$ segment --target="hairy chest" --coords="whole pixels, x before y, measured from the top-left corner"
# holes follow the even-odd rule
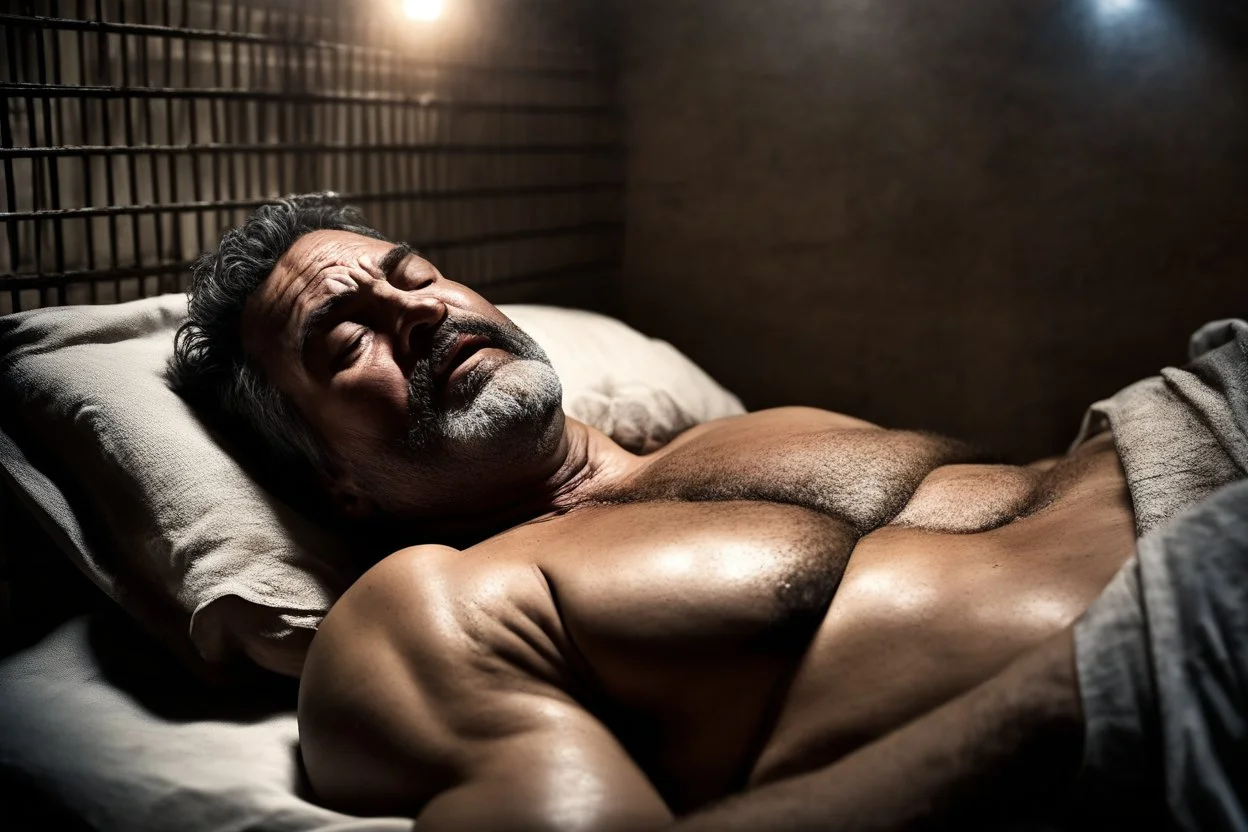
[[[697,501],[749,500],[800,506],[845,521],[860,536],[898,520],[920,496],[923,510],[913,518],[926,525],[972,532],[1001,524],[1036,492],[1031,471],[1014,467],[986,465],[980,451],[953,440],[919,432],[886,430],[870,426],[843,426],[829,418],[819,419],[782,409],[704,426],[653,457],[618,492],[607,497],[623,502],[666,500]],[[964,468],[961,489],[921,487],[939,468]]]
[[[1046,588],[1062,571],[1039,551],[998,564],[1002,553],[1028,551],[1019,541],[1050,539],[1042,529],[973,535],[1041,510],[1055,529],[1070,527],[1069,509],[1047,509],[1058,498],[1079,511],[1103,501],[1097,494],[1070,494],[1086,465],[1051,474],[1001,466],[943,466],[909,484],[886,529],[866,540],[854,525],[801,496],[805,461],[790,459],[777,464],[769,482],[744,477],[739,463],[732,477],[705,477],[697,494],[647,492],[647,498],[590,507],[518,529],[500,539],[512,554],[537,564],[547,578],[566,636],[572,674],[584,684],[577,692],[621,738],[674,805],[693,806],[744,786],[761,757],[776,757],[778,724],[803,736],[819,734],[804,717],[794,729],[793,682],[809,677],[812,651],[820,653],[818,681],[798,686],[813,691],[809,713],[827,714],[820,691],[844,688],[878,662],[837,656],[873,644],[869,622],[886,618],[891,639],[914,617],[889,613],[910,591],[948,577],[956,586],[938,596],[955,604],[938,608],[957,618],[969,595],[999,597],[1003,586]],[[897,589],[872,615],[852,614],[848,628],[828,627],[829,608],[853,573],[852,600],[864,597],[863,587],[884,582]],[[943,541],[956,541],[964,550],[955,576]],[[917,612],[924,631],[937,613],[931,605]],[[1020,626],[1019,643],[1032,639],[1031,628]],[[783,753],[787,760],[809,759],[804,751]],[[906,676],[902,688],[911,689],[920,680]],[[849,729],[837,727],[830,734],[848,737]],[[886,576],[908,574],[899,584]]]

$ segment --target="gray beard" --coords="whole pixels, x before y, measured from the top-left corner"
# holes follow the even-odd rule
[[[455,454],[483,452],[501,442],[539,439],[561,403],[562,391],[560,382],[544,351],[533,339],[517,327],[474,316],[444,321],[437,330],[429,357],[417,364],[409,386],[409,423],[404,445],[410,456],[427,458],[429,454]],[[474,369],[461,383],[464,404],[449,408],[435,389],[433,372],[454,346],[460,333],[484,336],[492,347],[498,347],[511,354],[514,359],[490,371]]]

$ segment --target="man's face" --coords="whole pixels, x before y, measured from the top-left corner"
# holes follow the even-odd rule
[[[291,398],[326,446],[341,474],[332,486],[347,499],[365,498],[376,509],[399,513],[459,512],[483,487],[482,478],[504,466],[523,468],[530,456],[540,455],[562,428],[559,383],[542,350],[497,309],[474,292],[443,277],[431,263],[406,248],[349,232],[321,230],[300,237],[246,303],[243,319],[243,344],[275,385]]]

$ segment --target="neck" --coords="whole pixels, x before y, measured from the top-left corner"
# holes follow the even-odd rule
[[[566,418],[562,432],[545,462],[536,468],[534,474],[508,486],[505,496],[485,507],[474,510],[470,516],[448,517],[422,521],[420,531],[426,535],[433,535],[461,548],[531,520],[558,514],[591,501],[624,481],[641,463],[640,459],[622,448],[602,432],[574,419]]]
[[[608,490],[618,485],[638,468],[641,459],[622,448],[602,432],[570,417],[566,423],[558,454],[559,464],[540,488],[546,496],[547,506],[539,514],[564,511],[597,498]]]

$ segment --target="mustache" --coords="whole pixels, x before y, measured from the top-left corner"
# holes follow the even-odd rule
[[[549,360],[545,353],[532,338],[510,322],[505,323],[474,315],[461,315],[453,319],[447,318],[430,334],[426,357],[416,362],[409,385],[409,396],[413,403],[419,403],[427,408],[433,404],[435,379],[434,369],[445,365],[456,348],[461,335],[471,335],[485,338],[489,346],[499,348],[521,359],[534,360],[549,364]]]
[[[473,315],[461,315],[453,319],[447,318],[428,335],[429,342],[425,357],[415,363],[408,390],[409,422],[406,440],[406,450],[413,452],[427,451],[436,448],[443,432],[441,422],[445,415],[435,388],[434,368],[444,366],[456,347],[461,335],[472,335],[484,337],[490,346],[500,348],[518,358],[550,363],[545,353],[533,339],[513,324],[500,322]]]
[[[419,376],[425,376],[428,383],[432,383],[433,368],[443,366],[450,357],[456,346],[461,335],[471,335],[484,337],[490,346],[499,348],[521,359],[548,361],[545,354],[532,339],[512,324],[508,326],[490,319],[471,315],[445,319],[432,334],[427,357],[418,363],[412,382]]]

